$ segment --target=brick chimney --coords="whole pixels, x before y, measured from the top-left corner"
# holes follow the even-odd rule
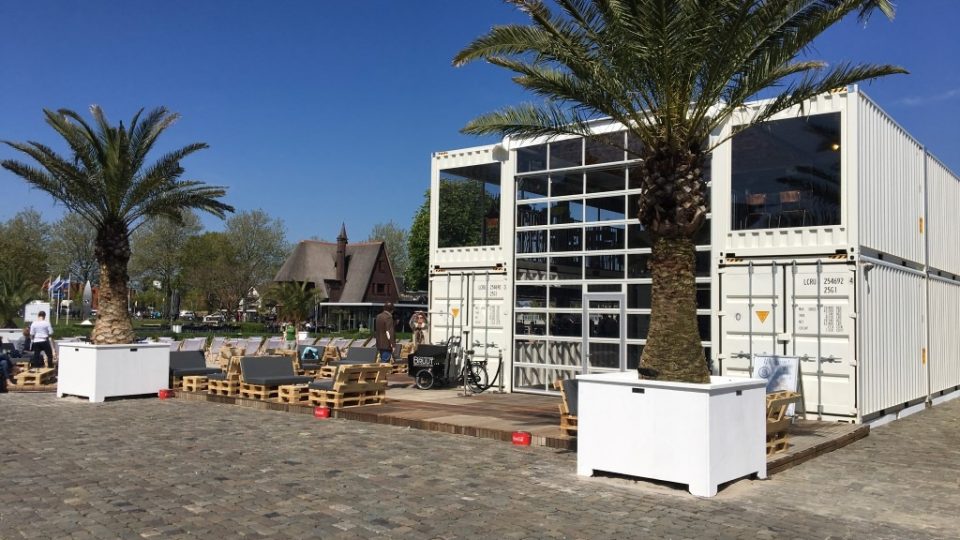
[[[347,234],[345,228],[345,224],[342,223],[341,230],[337,238],[336,272],[336,278],[341,288],[345,285],[346,271],[346,258]]]

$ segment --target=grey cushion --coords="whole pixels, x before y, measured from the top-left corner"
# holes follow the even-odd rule
[[[222,381],[226,380],[226,373],[221,372],[219,373],[215,373],[208,376],[208,380],[217,380]]]
[[[244,382],[250,384],[268,386],[274,386],[298,384],[305,384],[310,382],[314,379],[312,377],[304,376],[289,375],[287,376],[249,377],[250,376],[244,376]]]
[[[172,373],[176,373],[178,370],[196,368],[206,368],[206,363],[203,351],[175,351],[170,353],[170,359],[169,366]]]
[[[324,365],[320,362],[314,361],[301,361],[301,368],[306,369],[313,370],[318,369]]]
[[[345,357],[339,362],[343,364],[362,364],[379,363],[379,351],[375,348],[350,347]]]
[[[312,389],[325,390],[332,391],[334,386],[334,382],[333,378],[328,380],[316,381],[309,383],[308,387]]]
[[[567,401],[567,405],[570,415],[574,416],[578,416],[578,381],[575,379],[567,379],[562,381],[563,388]]]
[[[293,363],[290,358],[281,356],[273,356],[251,357],[245,356],[240,359],[241,372],[245,381],[251,378],[294,376]]]
[[[217,368],[185,368],[181,369],[172,369],[171,371],[174,376],[179,377],[203,375],[217,374],[221,373],[221,370]]]

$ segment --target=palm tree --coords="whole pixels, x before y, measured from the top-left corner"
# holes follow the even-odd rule
[[[759,123],[818,94],[869,79],[906,71],[893,65],[832,65],[800,58],[817,36],[852,12],[865,19],[876,8],[892,18],[893,6],[891,0],[554,0],[562,13],[554,14],[541,0],[508,0],[529,16],[533,24],[496,26],[455,55],[454,66],[481,59],[516,73],[513,81],[546,101],[506,108],[471,120],[462,131],[469,134],[529,137],[590,134],[590,121],[606,116],[620,123],[644,145],[639,153],[642,193],[639,198],[638,220],[652,238],[652,310],[648,338],[640,363],[641,377],[691,382],[710,382],[696,320],[694,238],[708,214],[703,169],[711,148],[707,142],[747,101],[780,86],[780,91],[751,117],[749,124]]]
[[[25,304],[36,298],[39,288],[17,269],[9,268],[0,273],[0,321],[4,328],[13,328],[17,326],[14,319]]]
[[[3,142],[35,160],[39,167],[12,160],[3,160],[0,165],[26,180],[30,185],[45,192],[91,224],[96,232],[95,253],[100,269],[99,312],[92,336],[95,344],[131,343],[135,338],[127,307],[128,273],[131,233],[148,219],[162,216],[179,223],[184,209],[200,209],[222,218],[232,207],[217,200],[226,194],[224,187],[209,186],[199,181],[181,179],[184,170],[180,163],[183,158],[209,146],[204,143],[193,143],[165,154],[150,165],[146,160],[159,136],[178,119],[179,115],[159,107],[142,116],[143,109],[134,115],[127,128],[121,123],[112,127],[99,106],[91,106],[95,127],[89,124],[74,111],[63,109],[56,111],[44,110],[46,122],[65,140],[72,154],[69,158],[60,156],[52,149],[38,142]]]
[[[311,312],[323,298],[318,289],[311,287],[309,282],[288,281],[275,283],[271,288],[269,295],[270,301],[275,302],[278,307],[280,317],[293,323],[298,330],[302,321],[306,320]]]

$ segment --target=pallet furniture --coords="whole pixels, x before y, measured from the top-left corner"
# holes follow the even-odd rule
[[[350,347],[347,351],[346,355],[340,358],[336,361],[330,362],[320,368],[319,373],[319,378],[333,378],[337,371],[338,366],[347,365],[362,365],[369,364],[373,365],[379,363],[379,352],[375,349],[359,347]]]
[[[554,384],[555,388],[560,391],[561,397],[561,401],[559,405],[560,419],[560,427],[563,434],[569,436],[576,436],[578,427],[578,385],[576,379],[569,379],[561,380],[557,379]]]
[[[324,381],[316,381],[309,384],[309,401],[312,406],[324,406],[333,409],[340,409],[346,407],[376,404],[383,404],[386,399],[387,377],[391,370],[390,365],[361,365],[340,365],[332,378]]]
[[[766,417],[767,421],[766,440],[766,456],[786,451],[789,445],[788,432],[791,420],[787,413],[791,404],[799,402],[801,398],[801,394],[789,391],[779,391],[766,394]]]
[[[293,359],[283,356],[263,356],[261,357],[244,357],[240,359],[241,368],[240,387],[239,391],[240,397],[263,400],[275,399],[279,397],[279,386],[285,385],[306,384],[312,381],[313,377],[298,376],[294,370]]]
[[[409,370],[408,362],[406,360],[406,355],[404,353],[404,344],[397,344],[394,348],[391,358],[390,364],[392,368],[392,374],[406,374]]]
[[[278,394],[277,401],[281,403],[306,404],[309,400],[309,389],[307,384],[297,384],[293,385],[281,385],[278,389]]]
[[[199,375],[206,376],[219,373],[219,368],[206,367],[206,359],[202,350],[197,349],[189,351],[178,351],[170,352],[170,375],[171,383],[170,388],[177,389],[182,389],[182,379],[187,376],[194,376]]]
[[[317,376],[324,363],[322,359],[324,354],[324,347],[317,347],[312,345],[300,344],[296,350],[296,366],[299,374],[313,376]],[[314,358],[304,358],[305,352],[309,349],[315,351]]]
[[[190,376],[186,376],[182,378],[182,390],[189,392],[205,392],[208,388],[208,376],[204,375],[192,375]]]
[[[56,376],[56,368],[31,368],[25,370],[21,369],[14,377],[15,381],[18,386],[40,386],[54,383]]]
[[[240,365],[241,355],[232,355],[232,352],[241,352],[238,350],[234,350],[228,347],[224,347],[221,351],[220,360],[226,362],[223,372],[216,374],[208,375],[208,385],[207,390],[209,394],[223,396],[235,396],[239,394],[240,378]]]

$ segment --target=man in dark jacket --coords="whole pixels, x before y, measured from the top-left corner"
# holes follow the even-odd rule
[[[384,310],[375,318],[375,325],[376,345],[378,349],[381,362],[389,362],[391,358],[393,349],[396,342],[396,336],[393,315],[394,305],[388,301],[384,306]]]

